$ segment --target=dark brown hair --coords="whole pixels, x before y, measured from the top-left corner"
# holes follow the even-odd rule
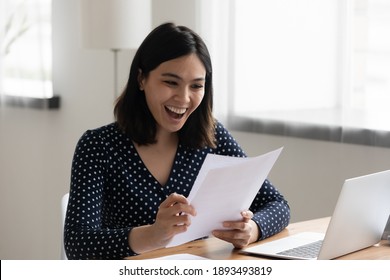
[[[117,100],[114,110],[116,121],[120,128],[125,133],[134,141],[139,144],[144,145],[155,143],[156,129],[156,122],[148,108],[144,93],[139,89],[138,76],[140,69],[145,77],[163,62],[194,53],[196,54],[203,64],[206,70],[205,93],[202,101],[198,108],[191,114],[182,128],[178,132],[180,142],[185,145],[192,148],[215,147],[215,120],[212,114],[213,100],[212,77],[212,68],[210,56],[207,48],[203,40],[195,32],[188,28],[183,26],[177,26],[172,23],[165,23],[155,28],[145,39],[138,49],[135,55],[131,65],[127,86]]]

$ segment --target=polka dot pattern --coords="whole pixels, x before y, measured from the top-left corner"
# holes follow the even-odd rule
[[[72,164],[70,194],[64,232],[65,249],[69,259],[120,259],[135,254],[128,245],[128,233],[134,227],[153,223],[160,204],[170,193],[175,192],[188,196],[203,162],[208,153],[240,157],[246,156],[238,144],[221,124],[217,124],[216,135],[218,142],[217,148],[191,149],[179,144],[169,179],[166,185],[161,186],[146,168],[130,139],[119,130],[116,124],[112,123],[103,127],[85,132],[77,144]],[[267,179],[260,189],[250,208],[255,214],[253,219],[258,225],[261,231],[261,240],[280,231],[288,225],[290,217],[289,207],[286,200]]]

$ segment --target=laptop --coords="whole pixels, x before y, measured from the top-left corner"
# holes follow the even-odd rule
[[[343,185],[328,227],[326,233],[304,232],[293,235],[266,243],[242,249],[241,252],[246,253],[277,258],[288,259],[324,259],[328,260],[375,245],[380,241],[390,214],[390,170],[384,171],[363,176],[345,180]],[[317,251],[313,254],[306,250],[305,247],[315,247]]]

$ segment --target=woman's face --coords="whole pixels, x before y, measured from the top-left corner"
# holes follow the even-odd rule
[[[181,129],[190,115],[200,104],[204,96],[206,71],[204,66],[196,54],[191,54],[161,63],[158,67],[151,71],[146,79],[140,72],[139,80],[140,88],[144,91],[148,107],[156,122],[158,130],[164,130],[171,133],[176,132]]]

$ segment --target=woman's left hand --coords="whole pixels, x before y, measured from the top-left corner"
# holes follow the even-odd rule
[[[251,211],[247,210],[242,212],[241,214],[243,218],[239,221],[224,221],[223,226],[227,229],[221,230],[214,230],[213,235],[218,238],[231,243],[237,248],[242,248],[253,242],[257,241],[259,233],[259,231],[256,223],[252,220],[253,214]]]

